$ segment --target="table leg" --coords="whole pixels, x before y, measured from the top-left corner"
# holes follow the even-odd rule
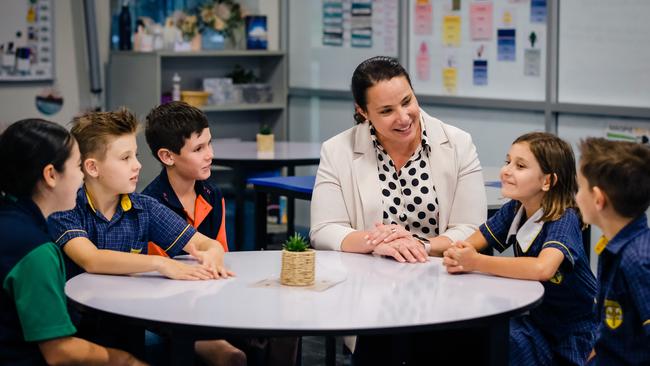
[[[233,166],[234,180],[235,206],[235,236],[233,241],[235,250],[242,250],[244,246],[245,206],[246,176],[246,172],[239,166]]]
[[[256,189],[255,196],[255,233],[256,231],[255,240],[255,250],[266,250],[268,245],[267,228],[267,196],[266,192],[262,192]]]
[[[328,366],[335,366],[336,364],[336,338],[333,336],[326,336],[325,339],[325,350],[326,354],[325,365]]]
[[[287,196],[287,237],[295,233],[295,199]],[[295,167],[290,165],[287,169],[288,176],[295,176]]]
[[[489,357],[488,365],[494,366],[503,365],[507,365],[509,361],[509,319],[508,318],[492,323],[489,328],[489,337],[488,341]]]

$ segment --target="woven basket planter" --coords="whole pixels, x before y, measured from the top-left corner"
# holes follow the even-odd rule
[[[314,284],[315,280],[315,250],[309,249],[302,252],[292,252],[284,250],[282,252],[282,263],[280,280],[282,285],[297,286],[309,286]]]
[[[257,147],[257,151],[260,152],[273,152],[274,150],[274,136],[273,134],[267,135],[263,135],[258,133],[256,136]]]

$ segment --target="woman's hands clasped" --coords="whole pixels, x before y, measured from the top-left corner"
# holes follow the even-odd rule
[[[368,246],[372,249],[372,253],[385,256],[389,256],[400,262],[407,262],[411,263],[422,262],[426,262],[428,255],[422,243],[418,240],[407,230],[403,227],[397,224],[385,225],[377,222],[374,229],[370,231],[364,238]]]

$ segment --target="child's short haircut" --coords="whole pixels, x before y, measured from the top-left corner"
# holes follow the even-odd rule
[[[610,141],[602,138],[588,138],[580,142],[581,157],[580,164],[580,170],[592,189],[595,185],[605,192],[617,213],[624,217],[632,218],[641,215],[648,207],[650,203],[650,147],[631,142]]]
[[[566,142],[553,134],[542,132],[531,132],[523,135],[517,138],[512,144],[527,142],[541,169],[543,174],[551,174],[551,186],[542,199],[541,206],[544,213],[540,221],[553,221],[559,219],[568,208],[576,208],[575,197],[577,190],[575,159],[571,146]]]
[[[101,160],[105,157],[110,137],[119,137],[125,135],[138,133],[138,121],[134,114],[124,107],[116,111],[102,112],[90,112],[73,119],[71,131],[78,143],[82,159],[84,160],[92,155],[96,158]]]
[[[146,119],[146,128],[145,132],[146,140],[154,156],[159,160],[158,155],[158,151],[162,148],[168,149],[174,153],[179,154],[187,139],[194,133],[200,134],[204,129],[209,127],[208,121],[206,115],[199,109],[183,102],[171,102],[159,106],[151,110]]]

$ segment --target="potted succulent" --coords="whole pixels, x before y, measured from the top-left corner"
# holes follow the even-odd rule
[[[274,136],[271,129],[267,124],[263,124],[260,129],[256,136],[257,146],[257,152],[274,152]]]
[[[282,256],[282,263],[280,281],[282,285],[295,286],[309,286],[314,284],[315,280],[315,251],[309,248],[309,244],[305,238],[298,233],[296,233],[288,238],[283,245]]]

